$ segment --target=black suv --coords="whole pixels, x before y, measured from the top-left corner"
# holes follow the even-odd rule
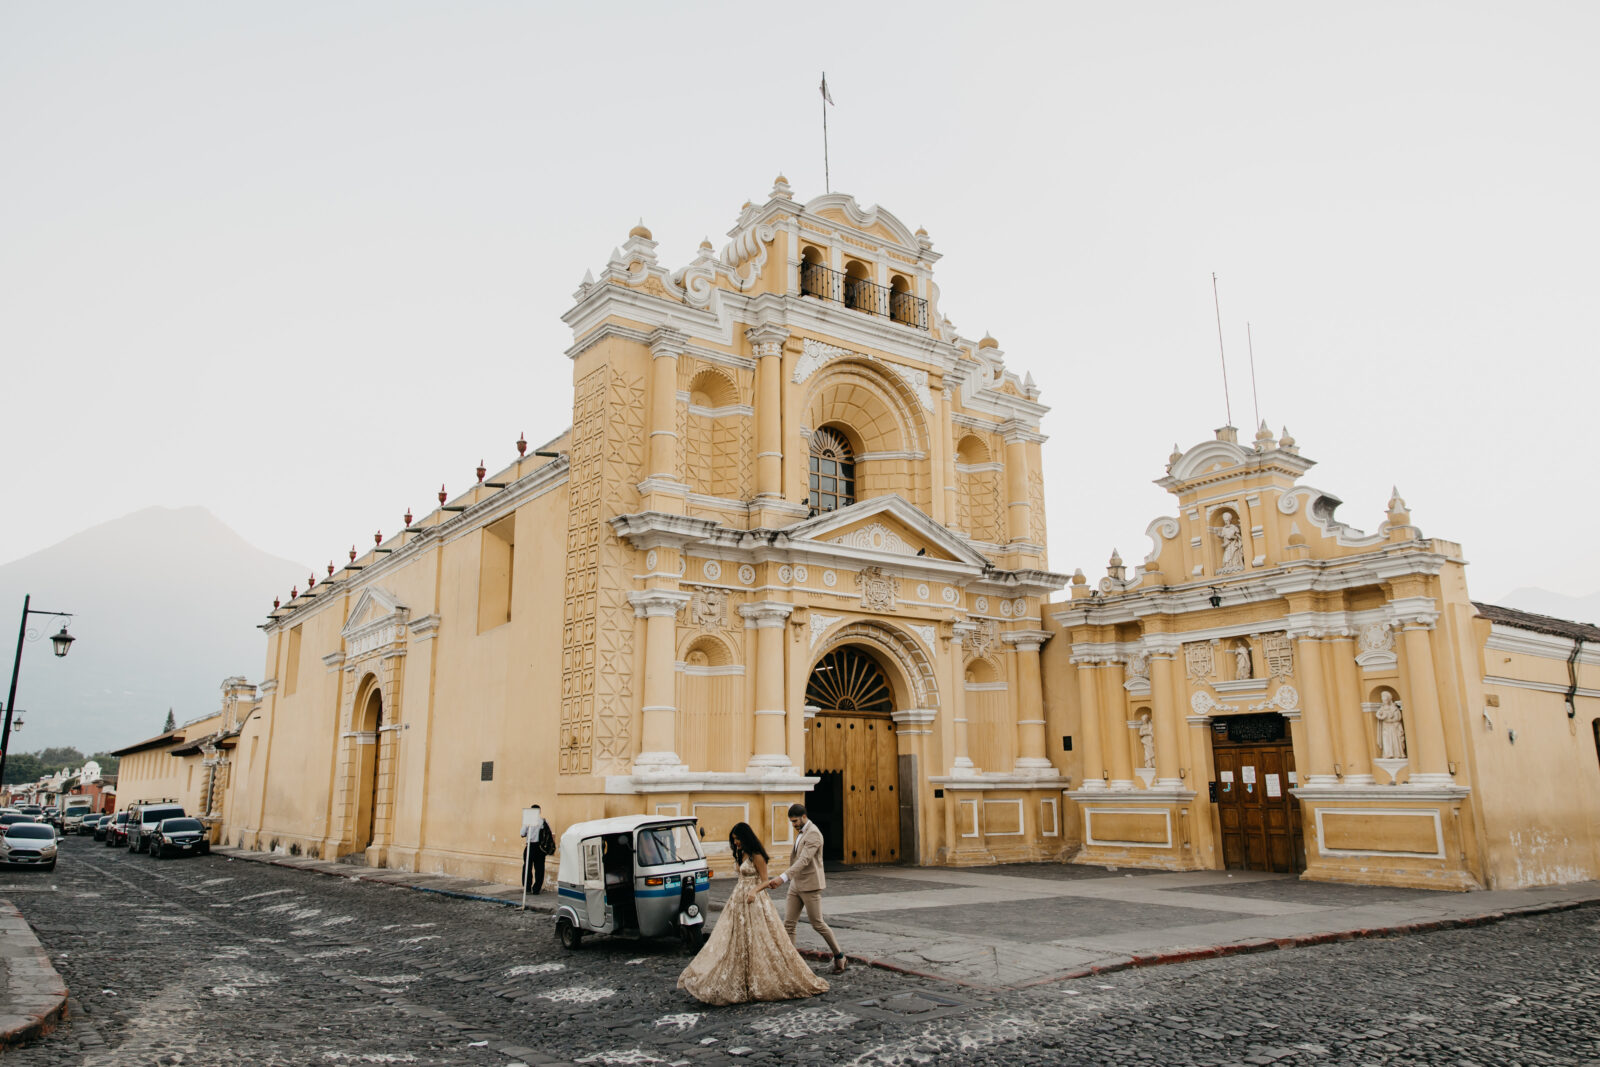
[[[168,802],[153,802],[131,806],[126,828],[128,848],[133,852],[148,851],[151,835],[162,820],[185,817],[186,813],[180,804]]]
[[[201,820],[190,817],[163,819],[149,836],[148,850],[152,858],[165,858],[170,855],[209,855],[209,840]]]

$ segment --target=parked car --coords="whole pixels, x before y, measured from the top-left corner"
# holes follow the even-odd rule
[[[184,818],[186,813],[180,804],[167,802],[135,805],[131,807],[127,827],[127,836],[128,848],[135,852],[147,851],[150,843],[150,836],[161,821],[172,818]]]
[[[93,824],[88,831],[96,841],[104,841],[111,818],[109,814],[99,814],[93,817]]]
[[[54,806],[47,806],[42,808],[39,817],[39,821],[46,822],[59,830],[61,826],[61,814],[58,808]]]
[[[18,812],[12,812],[10,813],[0,814],[0,826],[7,826],[19,823],[24,823],[41,822],[33,816]]]
[[[209,855],[209,840],[201,820],[190,817],[163,819],[150,834],[148,848],[152,858],[165,858],[170,855]]]
[[[57,858],[57,841],[54,829],[46,824],[30,821],[13,823],[4,827],[0,840],[0,865],[37,866],[53,871]]]
[[[105,827],[104,841],[107,847],[125,847],[127,843],[127,823],[129,814],[126,810],[111,816]]]
[[[42,816],[43,810],[42,806],[31,804],[24,804],[18,805],[13,809],[9,809],[25,814],[29,814],[38,817]]]

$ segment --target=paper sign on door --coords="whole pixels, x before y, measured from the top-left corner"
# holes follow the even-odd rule
[[[1220,773],[1220,782],[1227,784],[1232,784],[1234,777],[1232,770],[1222,770]]]
[[[1256,783],[1256,768],[1252,765],[1246,765],[1241,768],[1241,781],[1247,785],[1252,785]]]
[[[1266,795],[1269,797],[1281,797],[1281,792],[1280,779],[1278,774],[1274,773],[1270,773],[1265,776]]]

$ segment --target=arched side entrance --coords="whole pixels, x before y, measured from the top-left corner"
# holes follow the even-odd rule
[[[356,746],[355,813],[353,851],[362,852],[373,843],[378,804],[380,737],[380,729],[383,723],[383,706],[381,688],[373,683],[357,715],[354,741]]]
[[[805,773],[820,779],[807,798],[808,813],[824,834],[824,859],[851,864],[896,863],[906,854],[900,839],[898,751],[892,714],[897,704],[892,676],[876,652],[861,644],[845,643],[826,652],[813,669],[807,684],[806,703],[819,709],[806,726]]]

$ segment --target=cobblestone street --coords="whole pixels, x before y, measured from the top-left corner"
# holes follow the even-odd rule
[[[1600,1064],[1600,908],[1582,908],[1462,930],[1252,954],[995,992],[855,965],[820,999],[791,1003],[707,1009],[673,987],[686,958],[677,945],[590,941],[574,954],[557,946],[547,915],[222,857],[161,861],[69,837],[56,872],[6,872],[0,894],[19,906],[72,991],[70,1020],[54,1034],[6,1055],[16,1065],[271,1064],[709,1064],[745,1062],[879,1064],[1157,1063],[1162,1064]],[[1006,923],[1026,922],[1027,902],[990,904]]]

